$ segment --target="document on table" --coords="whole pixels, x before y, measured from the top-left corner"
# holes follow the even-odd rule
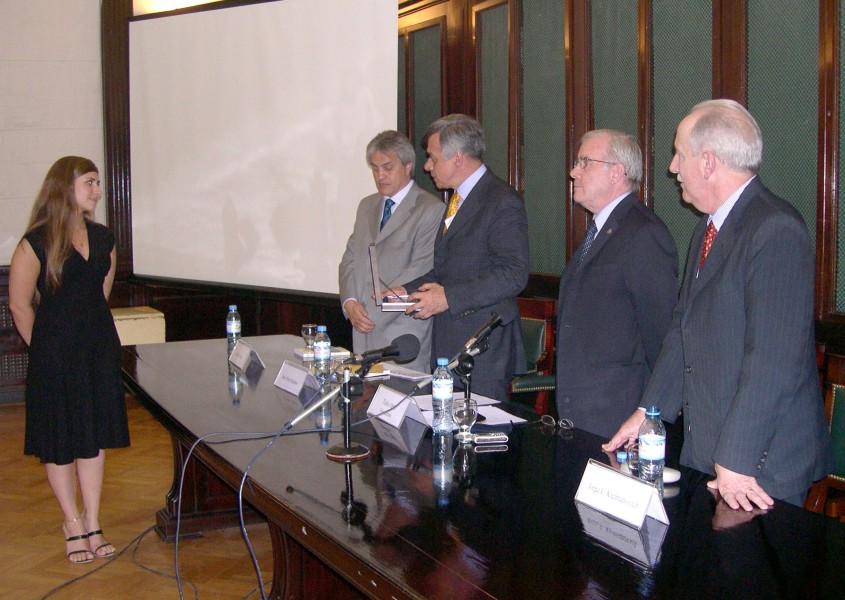
[[[526,423],[525,419],[518,417],[492,405],[499,402],[492,399],[479,395],[473,394],[473,398],[477,399],[479,407],[478,410],[480,416],[484,417],[483,425],[486,426],[508,425]],[[423,396],[415,396],[423,417],[429,426],[432,424],[433,412],[430,395]]]
[[[431,394],[425,394],[423,395],[416,395],[414,397],[421,410],[426,411],[433,411],[432,398]],[[478,406],[480,407],[499,403],[499,401],[473,392],[472,399],[476,400]],[[456,400],[463,397],[463,391],[457,391],[453,393],[453,399]]]

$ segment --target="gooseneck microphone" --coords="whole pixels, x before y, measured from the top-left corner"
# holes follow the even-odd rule
[[[398,363],[410,362],[416,358],[419,353],[420,347],[420,342],[418,338],[411,334],[403,334],[393,340],[391,344],[382,348],[369,350],[361,354],[354,355],[350,361],[354,364],[371,364],[388,358],[392,358]]]
[[[487,351],[489,347],[489,343],[488,338],[491,332],[502,324],[502,319],[497,313],[492,312],[489,320],[466,342],[461,350],[452,358],[447,367],[450,370],[454,370],[464,361]],[[410,393],[413,394],[432,382],[433,376],[428,376],[416,384]],[[472,368],[474,361],[463,368],[464,373],[457,373],[464,377]]]
[[[478,344],[486,339],[494,329],[502,324],[502,319],[497,313],[493,312],[490,318],[465,344],[462,351],[458,353],[458,356],[463,353],[472,351]]]
[[[451,361],[447,364],[447,369],[456,371],[460,375],[464,375],[457,370],[463,364],[467,364],[467,359],[474,361],[473,357],[483,353],[490,347],[484,340],[481,340],[482,343],[476,343],[474,348],[469,351],[462,351]],[[433,379],[433,375],[428,375],[427,377],[419,381],[408,394],[412,395],[431,383]]]

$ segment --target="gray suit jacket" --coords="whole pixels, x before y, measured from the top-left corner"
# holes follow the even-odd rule
[[[833,460],[815,360],[813,301],[814,289],[814,253],[804,221],[791,205],[774,195],[756,178],[746,187],[721,228],[697,278],[696,270],[708,217],[702,217],[692,237],[685,279],[671,325],[641,405],[658,405],[667,420],[673,420],[683,408],[686,434],[680,462],[700,471],[715,474],[714,463],[755,478],[768,495],[781,499],[806,492],[812,482],[831,472]]]
[[[653,369],[664,337],[669,327],[678,292],[678,258],[675,242],[668,229],[652,210],[641,203],[632,192],[616,206],[597,235],[581,266],[570,263],[562,273],[558,303],[557,334],[556,399],[559,417],[571,419],[576,427],[606,438],[611,437],[639,403],[646,383]]]
[[[361,334],[353,329],[353,347],[355,353],[387,346],[399,335],[411,333],[420,339],[421,345],[420,353],[414,361],[407,363],[408,367],[428,372],[431,343],[431,322],[412,319],[401,312],[382,312],[372,299],[373,287],[368,248],[371,243],[376,245],[380,277],[389,285],[400,285],[409,279],[427,272],[432,268],[434,244],[445,208],[441,200],[424,190],[415,183],[381,231],[379,227],[382,215],[383,198],[379,193],[363,198],[359,205],[354,228],[339,266],[339,285],[341,302],[353,297],[365,307],[371,320],[375,321],[376,327],[370,334]]]
[[[488,170],[477,183],[464,201],[445,235],[438,235],[435,244],[433,269],[424,276],[407,282],[405,288],[413,291],[425,282],[437,282],[445,288],[449,310],[434,316],[432,366],[438,357],[452,358],[472,335],[489,319],[493,311],[501,316],[503,325],[491,333],[489,351],[476,357],[472,378],[473,391],[506,401],[510,379],[516,373],[524,372],[526,367],[517,297],[527,283],[529,264],[527,221],[524,203],[515,190]]]

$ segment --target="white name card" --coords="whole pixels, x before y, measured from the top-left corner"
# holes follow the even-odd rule
[[[647,482],[621,472],[595,460],[590,458],[583,475],[575,499],[590,507],[607,514],[638,529],[643,527],[647,515],[668,526],[669,520],[656,487]]]
[[[407,416],[421,423],[427,423],[414,398],[381,384],[376,391],[367,411],[368,415],[379,419],[397,428],[401,426],[404,419]]]
[[[250,388],[255,388],[266,366],[255,350],[253,349],[240,338],[236,343],[229,357],[229,361],[239,372],[243,374]]]
[[[290,362],[285,360],[273,384],[297,397],[300,393],[305,385],[314,390],[319,389],[320,385],[316,378],[307,367]]]
[[[265,365],[256,352],[245,342],[240,338],[236,343],[232,351],[229,356],[229,362],[241,370],[245,372],[250,365],[250,362],[254,362],[263,369]]]

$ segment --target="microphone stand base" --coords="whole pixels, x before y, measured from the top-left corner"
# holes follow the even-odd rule
[[[329,460],[346,463],[356,462],[369,457],[370,451],[367,447],[357,443],[351,443],[348,447],[344,445],[337,445],[330,448],[326,451],[326,455]]]

